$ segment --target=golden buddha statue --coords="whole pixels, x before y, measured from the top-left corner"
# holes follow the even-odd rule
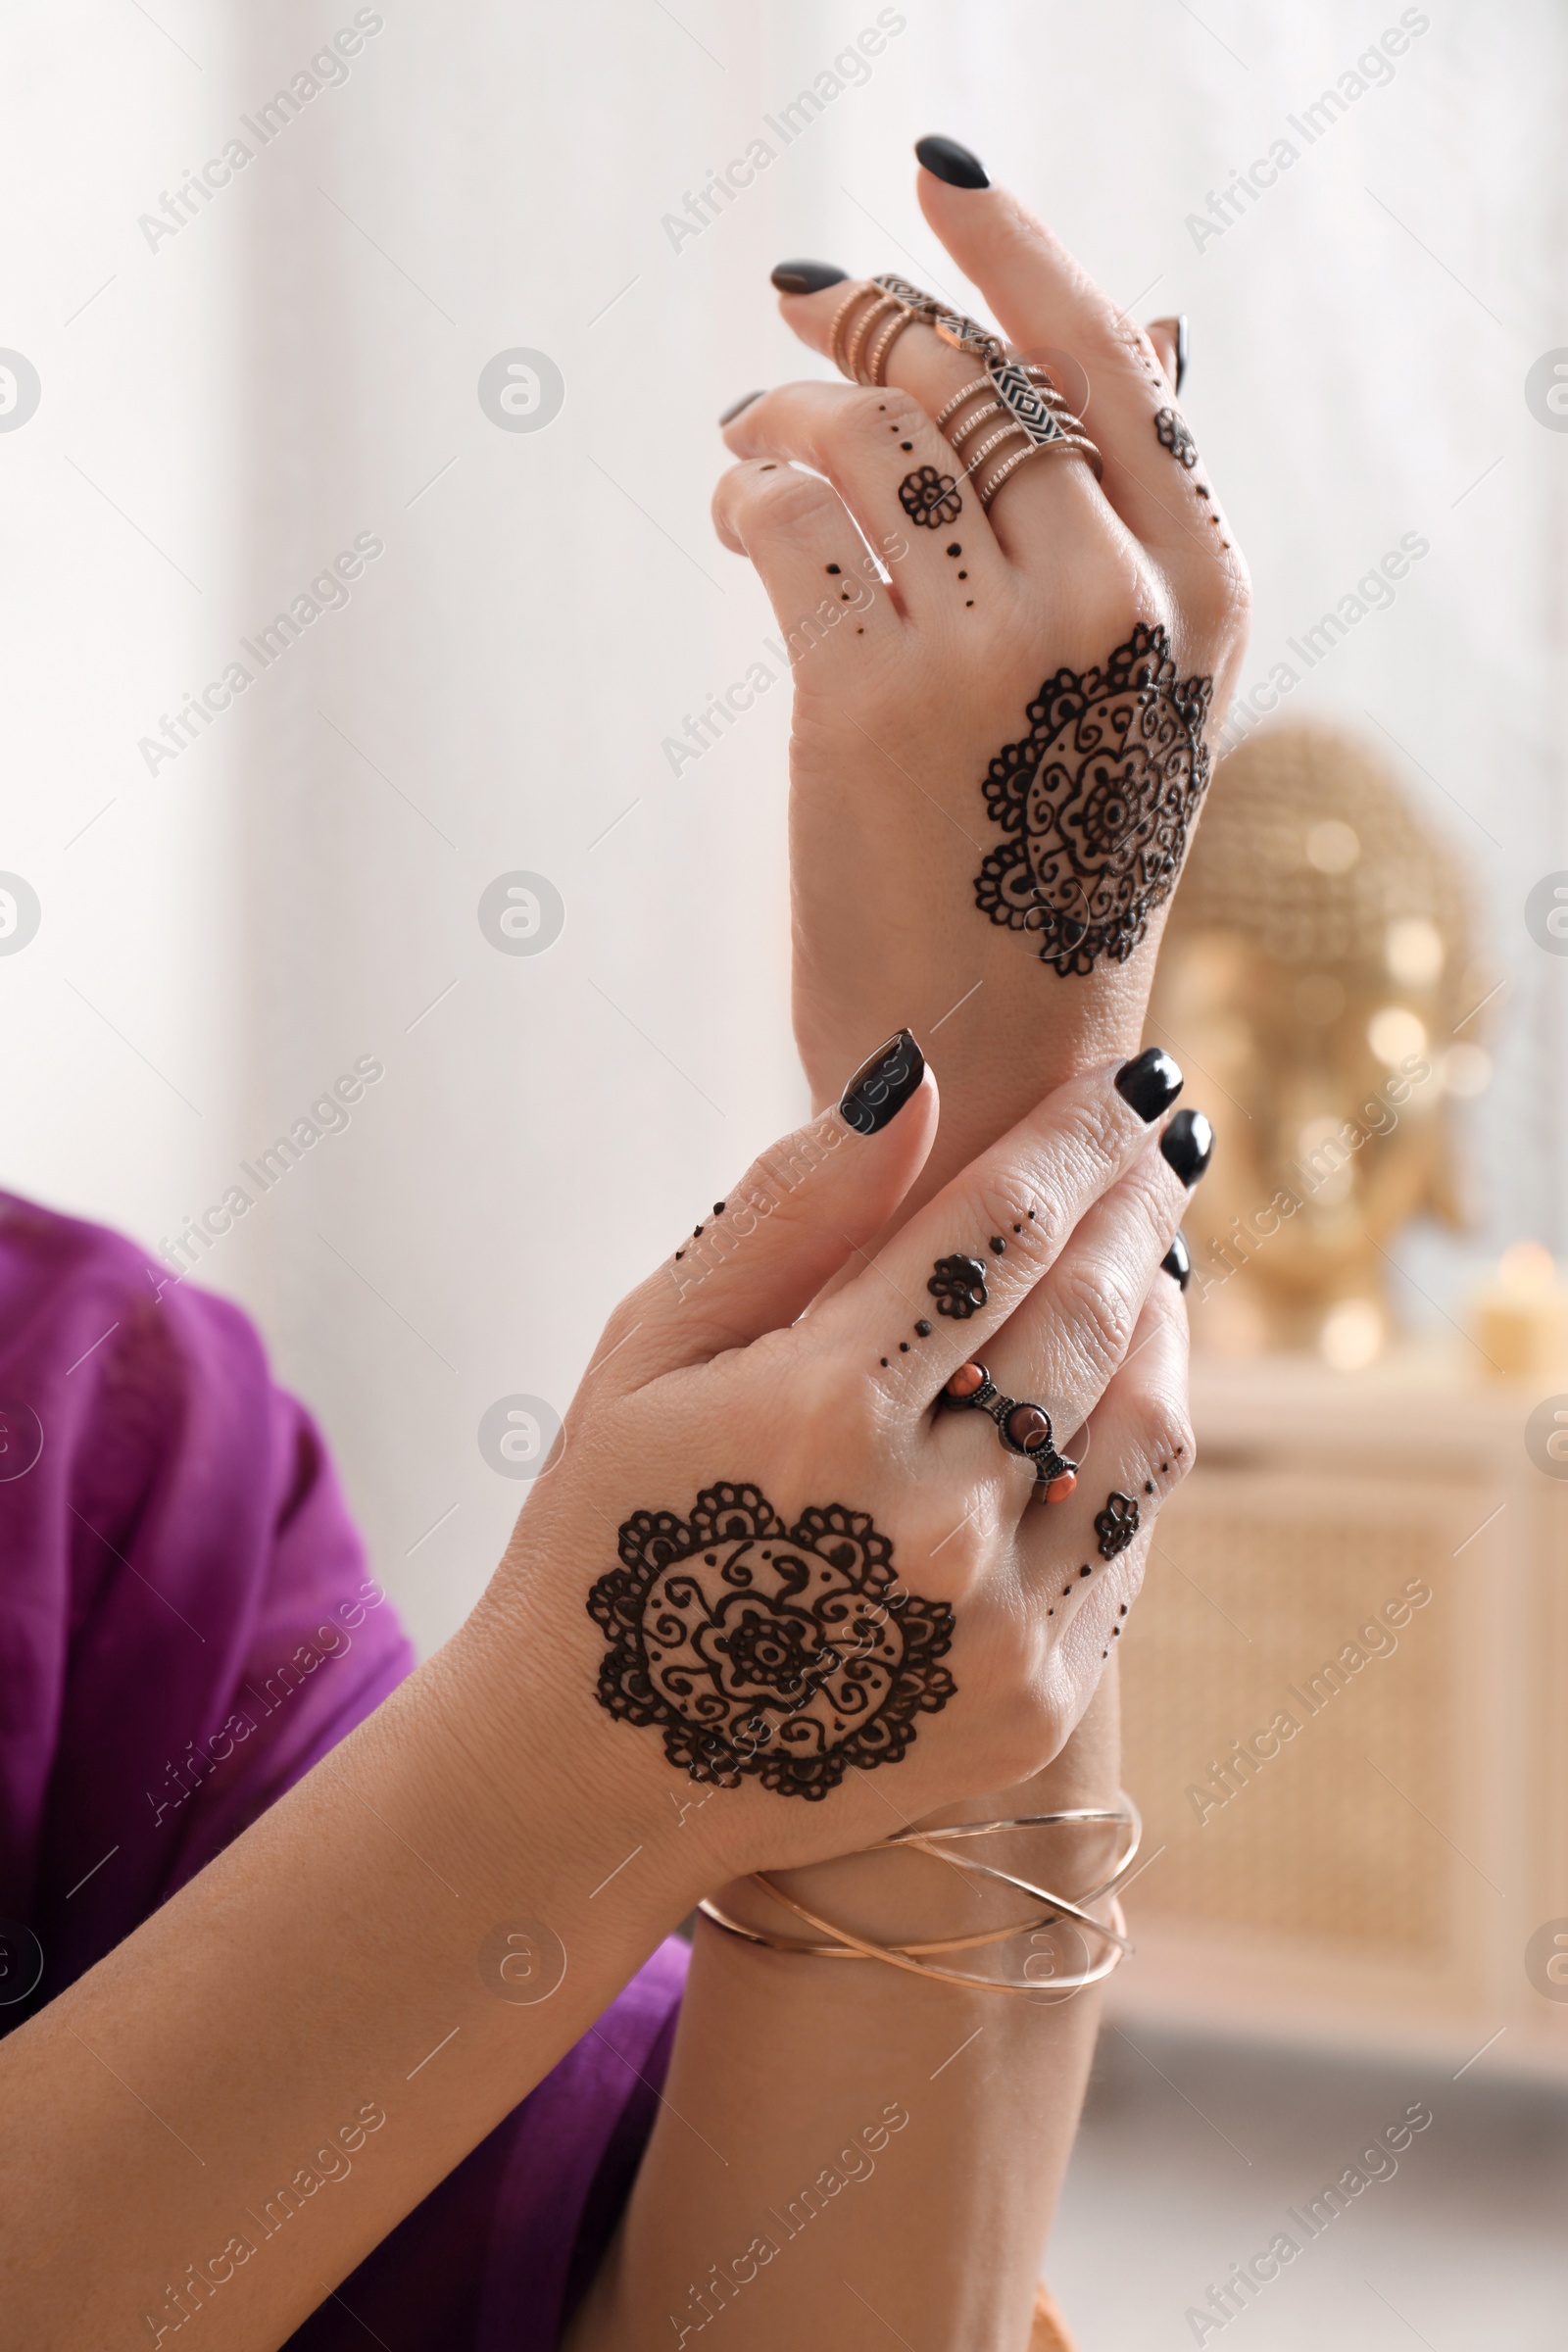
[[[1287,723],[1260,730],[1219,762],[1168,919],[1152,999],[1148,1038],[1177,1054],[1214,1124],[1218,1149],[1185,1228],[1194,1267],[1189,1298],[1197,1346],[1231,1354],[1313,1348],[1340,1369],[1357,1368],[1380,1354],[1397,1319],[1390,1300],[1390,1239],[1415,1215],[1462,1225],[1447,1102],[1483,1091],[1492,1069],[1477,1034],[1490,982],[1478,972],[1457,858],[1414,812],[1384,760],[1356,735],[1324,723]]]

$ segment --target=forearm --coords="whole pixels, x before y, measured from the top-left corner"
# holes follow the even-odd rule
[[[616,2245],[569,2338],[573,2352],[633,2352],[685,2340],[721,2308],[736,2352],[781,2352],[802,2342],[847,2352],[885,2332],[867,2314],[930,2352],[1023,2346],[1049,2224],[1070,2149],[1093,2047],[1099,2004],[1092,1990],[1056,2002],[945,1986],[876,1963],[806,1960],[739,1942],[705,1923],[700,1927],[665,2099]],[[1115,1687],[1106,1681],[1057,1762],[1021,1789],[960,1809],[969,1815],[1114,1803],[1117,1781]],[[855,1895],[838,1864],[787,1876],[804,1901],[854,1909],[863,1933],[878,1928],[878,1855],[864,1862]],[[966,1926],[964,1883],[928,1863],[932,1886],[913,1933],[953,1934]],[[1085,1862],[1081,1834],[1058,1832],[1049,1867],[1065,1893]]]
[[[219,2340],[232,2352],[275,2346],[547,2072],[613,1997],[689,1899],[643,1872],[612,1907],[591,1903],[592,1889],[644,1834],[639,1821],[617,1818],[614,1781],[598,1773],[594,1729],[571,1731],[572,1774],[560,1771],[547,1689],[498,1690],[495,1644],[472,1625],[208,1870],[0,2050],[6,2340],[71,2348],[172,2342],[182,2319],[216,2302]],[[570,1957],[564,1982],[537,2006],[503,1997],[495,1932],[524,1916],[546,1921]],[[88,2213],[94,2228],[63,2237],[62,2217]],[[40,2248],[68,2256],[67,2282]]]

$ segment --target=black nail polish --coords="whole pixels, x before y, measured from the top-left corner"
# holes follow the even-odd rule
[[[964,189],[985,189],[991,184],[983,167],[973,153],[955,140],[941,135],[928,135],[916,141],[914,151],[920,164],[945,183]]]
[[[798,295],[812,293],[844,281],[849,273],[836,266],[808,260],[790,260],[778,264],[770,273],[772,285],[780,292]]]
[[[1191,1277],[1191,1258],[1183,1234],[1178,1231],[1167,1253],[1161,1261],[1161,1269],[1175,1279],[1183,1293],[1187,1291]]]
[[[840,1113],[851,1127],[865,1135],[874,1135],[889,1125],[921,1084],[926,1065],[921,1050],[909,1031],[901,1029],[870,1056],[852,1077],[839,1103]]]
[[[1211,1124],[1203,1112],[1189,1108],[1177,1112],[1165,1130],[1160,1143],[1160,1150],[1167,1162],[1190,1190],[1204,1173],[1212,1155],[1214,1140]]]
[[[1182,389],[1187,370],[1189,344],[1188,316],[1184,313],[1177,316],[1177,322],[1174,390],[1179,395]]]
[[[720,427],[725,426],[742,413],[758,399],[762,397],[762,391],[757,390],[743,396],[719,416],[718,422]]]
[[[1123,1098],[1147,1123],[1152,1123],[1176,1100],[1184,1084],[1183,1072],[1172,1056],[1160,1047],[1150,1047],[1124,1064],[1116,1073],[1114,1084]]]

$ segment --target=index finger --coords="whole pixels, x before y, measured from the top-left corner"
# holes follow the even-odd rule
[[[1164,1050],[1152,1047],[1126,1062],[1083,1073],[1056,1089],[930,1201],[830,1303],[871,1354],[868,1370],[891,1372],[927,1401],[1011,1316],[1058,1256],[1084,1214],[1157,1139],[1179,1174],[1192,1183],[1206,1164],[1212,1137],[1202,1113],[1182,1113],[1167,1135],[1165,1122],[1184,1082],[1180,1067]]]

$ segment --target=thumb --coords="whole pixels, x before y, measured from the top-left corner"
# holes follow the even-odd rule
[[[830,1277],[879,1233],[917,1176],[936,1137],[939,1103],[936,1083],[912,1035],[898,1031],[852,1078],[839,1103],[766,1150],[660,1270],[626,1298],[612,1317],[594,1360],[623,1393],[666,1372],[703,1361],[796,1321]]]

